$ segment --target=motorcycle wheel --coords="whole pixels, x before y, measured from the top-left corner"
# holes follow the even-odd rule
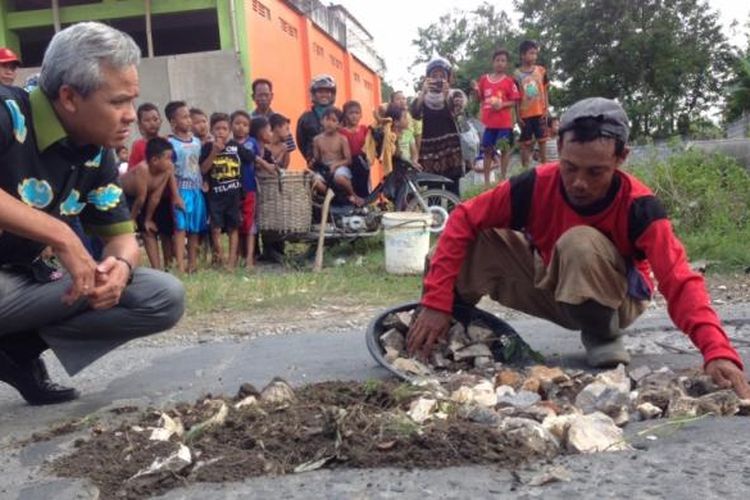
[[[422,198],[428,207],[441,207],[444,211],[438,211],[432,212],[433,218],[433,222],[431,227],[433,231],[441,231],[444,227],[447,220],[443,214],[445,213],[449,214],[460,202],[460,198],[453,193],[442,189],[431,189],[418,193]],[[406,211],[412,211],[419,212],[423,211],[418,199],[414,196],[412,196],[406,207]]]

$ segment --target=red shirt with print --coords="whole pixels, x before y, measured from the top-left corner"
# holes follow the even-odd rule
[[[497,98],[503,103],[510,101],[514,102],[520,100],[520,94],[515,81],[509,76],[505,75],[496,81],[491,75],[486,74],[481,77],[478,83],[479,96],[481,100],[481,121],[487,128],[496,129],[512,129],[513,125],[512,106],[496,110],[492,108],[492,102]]]

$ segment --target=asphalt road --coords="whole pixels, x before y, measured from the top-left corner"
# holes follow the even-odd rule
[[[0,385],[0,499],[97,499],[97,489],[83,482],[53,478],[44,469],[45,461],[70,449],[76,434],[19,448],[15,442],[53,424],[90,415],[106,417],[109,409],[125,405],[164,407],[178,401],[191,401],[206,393],[234,394],[243,381],[261,386],[277,375],[296,385],[323,380],[362,380],[387,377],[387,372],[376,365],[365,348],[363,329],[355,328],[346,331],[316,332],[245,339],[227,339],[199,344],[133,344],[117,350],[69,381],[53,358],[49,362],[54,377],[81,389],[82,399],[65,405],[36,408],[26,405],[8,386]],[[517,473],[484,467],[466,467],[443,470],[326,470],[278,478],[258,478],[241,483],[196,485],[168,493],[167,499],[239,498],[496,498],[500,497],[529,498],[747,498],[750,487],[750,432],[747,418],[704,419],[653,441],[634,437],[644,424],[627,426],[626,433],[633,437],[639,449],[627,452],[561,457],[550,463],[536,463]],[[651,368],[697,366],[702,362],[683,335],[673,329],[664,310],[651,310],[630,329],[626,342],[634,354],[634,365],[648,364]],[[546,355],[549,361],[566,366],[583,366],[583,354],[576,335],[543,321],[521,320],[511,323],[532,346]],[[723,307],[722,316],[745,359],[750,359],[750,303]],[[570,473],[570,481],[535,487],[526,484],[532,477],[558,465]]]

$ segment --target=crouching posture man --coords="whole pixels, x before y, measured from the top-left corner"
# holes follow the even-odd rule
[[[138,268],[139,252],[128,207],[117,180],[117,168],[112,148],[124,144],[136,115],[133,104],[139,93],[137,66],[141,52],[130,36],[99,23],[80,23],[57,33],[45,52],[38,87],[29,95],[21,89],[0,86],[0,380],[14,387],[30,404],[50,404],[76,399],[77,391],[52,383],[39,355],[50,347],[70,375],[76,373],[112,349],[132,339],[168,329],[178,321],[184,310],[184,290],[179,280],[158,271]],[[66,222],[78,217],[87,231],[100,237],[105,243],[101,262],[94,261]],[[68,273],[60,273],[40,259],[44,247],[50,247]]]
[[[711,304],[702,277],[690,269],[683,246],[676,237],[662,205],[646,186],[619,168],[628,156],[629,119],[616,101],[593,97],[574,104],[561,118],[558,143],[559,161],[530,170],[459,206],[453,212],[439,242],[424,281],[423,309],[407,337],[410,352],[428,356],[436,340],[447,334],[454,304],[476,304],[484,294],[504,305],[579,331],[591,367],[608,367],[631,360],[621,340],[621,328],[629,326],[646,308],[652,294],[651,269],[668,304],[668,311],[675,324],[688,335],[704,356],[706,372],[720,385],[734,388],[741,398],[750,398],[750,388],[744,375],[742,361],[730,343]]]

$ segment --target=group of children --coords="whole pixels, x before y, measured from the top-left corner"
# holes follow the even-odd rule
[[[231,268],[237,266],[241,252],[248,270],[254,267],[255,235],[256,172],[275,175],[288,166],[289,156],[286,140],[290,133],[289,119],[279,114],[253,118],[243,109],[230,114],[215,112],[209,117],[199,109],[191,108],[183,101],[172,101],[165,106],[164,114],[171,127],[171,134],[165,138],[159,136],[162,119],[158,108],[150,103],[141,104],[136,112],[141,138],[133,143],[128,160],[128,170],[121,175],[121,185],[131,207],[131,214],[141,235],[150,264],[155,268],[171,267],[173,260],[179,272],[195,272],[201,240],[210,236],[214,263]],[[229,247],[225,254],[221,241],[222,232],[228,235]],[[159,240],[162,248],[163,260],[159,256]]]
[[[228,113],[216,112],[208,116],[199,109],[191,108],[183,101],[172,101],[163,109],[172,131],[167,138],[159,136],[162,120],[159,109],[151,103],[141,104],[137,111],[138,125],[142,137],[134,142],[126,164],[121,171],[121,182],[152,268],[169,268],[173,261],[180,272],[194,272],[197,268],[200,241],[210,239],[214,263],[234,269],[244,257],[246,268],[253,269],[256,242],[255,213],[257,185],[256,174],[279,175],[289,164],[290,119],[278,114],[253,117],[243,110]],[[528,167],[534,140],[538,146],[538,160],[543,164],[554,152],[547,144],[547,130],[553,119],[549,117],[548,78],[543,67],[536,64],[539,48],[534,41],[524,41],[520,47],[520,65],[512,77],[508,72],[510,53],[502,48],[493,54],[493,72],[482,76],[473,86],[480,104],[481,121],[485,128],[481,143],[485,181],[489,185],[492,164],[499,145],[501,178],[506,178],[513,143],[514,113],[520,129],[521,157],[523,166]],[[362,205],[369,191],[369,167],[364,152],[369,128],[362,124],[362,106],[355,101],[349,101],[340,109],[330,105],[320,116],[322,131],[313,141],[313,160],[309,166],[314,172],[314,189],[323,194],[330,185],[336,185],[352,205]],[[419,146],[406,105],[394,99],[381,110],[382,118],[390,119],[399,156],[413,162],[418,167]],[[228,235],[228,252],[224,252],[221,233]],[[126,151],[117,151],[123,161]],[[160,241],[163,259],[158,254]]]
[[[507,73],[511,54],[505,49],[497,50],[493,55],[493,72],[483,75],[474,85],[474,90],[481,106],[481,121],[485,128],[481,143],[485,183],[489,184],[492,165],[498,146],[501,152],[500,165],[501,179],[506,179],[514,136],[513,131],[514,125],[513,112],[520,129],[521,160],[523,168],[528,168],[532,154],[532,149],[535,140],[537,144],[537,158],[540,163],[545,163],[549,156],[556,155],[554,144],[547,144],[550,137],[549,130],[554,128],[556,121],[549,113],[548,76],[543,66],[536,64],[540,48],[536,42],[528,40],[522,42],[519,48],[520,64],[512,76]]]

